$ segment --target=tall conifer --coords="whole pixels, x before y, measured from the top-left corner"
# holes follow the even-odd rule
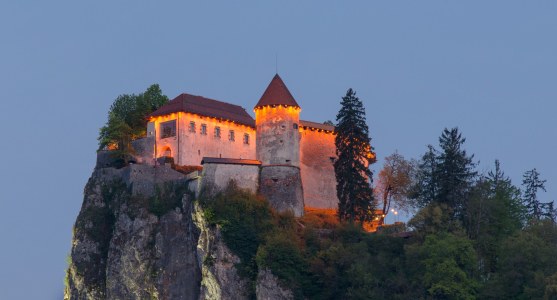
[[[371,220],[373,216],[373,209],[376,205],[370,184],[373,175],[368,165],[374,162],[374,157],[372,153],[373,148],[370,144],[369,131],[366,121],[365,114],[365,110],[361,101],[355,95],[357,94],[350,88],[342,99],[342,107],[336,117],[337,125],[335,129],[336,138],[335,136],[336,153],[338,157],[334,164],[335,173],[337,182],[337,196],[339,200],[338,215],[340,219],[367,221]]]
[[[540,173],[535,168],[523,174],[523,186],[525,187],[523,199],[523,203],[526,208],[527,212],[527,219],[541,219],[541,217],[547,217],[553,219],[554,210],[553,203],[542,203],[538,200],[537,193],[539,189],[546,191],[544,184],[545,184],[546,180],[541,180],[539,177]]]

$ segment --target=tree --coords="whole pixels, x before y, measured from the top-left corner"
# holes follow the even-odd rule
[[[483,292],[485,299],[545,299],[556,299],[548,297],[555,292],[555,274],[557,270],[557,224],[551,220],[544,219],[540,220],[534,219],[529,221],[526,227],[504,240],[501,247],[501,254],[498,263],[498,271],[488,283]]]
[[[462,220],[464,216],[464,207],[472,185],[477,173],[474,169],[477,164],[473,162],[474,155],[468,156],[466,150],[461,148],[466,139],[458,131],[458,126],[449,130],[446,127],[439,139],[440,152],[429,145],[429,151],[424,154],[418,167],[416,183],[412,188],[411,198],[416,199],[416,206],[423,207],[432,202],[443,203],[454,209],[454,216]]]
[[[527,217],[530,219],[538,219],[538,220],[542,217],[547,217],[553,219],[554,211],[553,207],[553,203],[542,203],[538,200],[537,195],[538,189],[542,189],[545,193],[546,190],[544,184],[547,180],[539,180],[539,173],[535,168],[524,173],[523,178],[523,182],[522,184],[525,188],[523,202],[526,208],[527,212]]]
[[[465,150],[461,148],[466,140],[458,131],[458,126],[449,130],[446,127],[439,140],[442,151],[439,156],[439,173],[438,180],[439,190],[438,201],[445,203],[455,209],[455,214],[462,217],[464,203],[466,202],[467,194],[472,183],[473,178],[478,174],[474,169],[476,165],[472,160],[474,155],[468,156]]]
[[[465,237],[444,233],[434,236],[428,236],[420,250],[423,258],[422,263],[425,268],[425,273],[423,279],[426,291],[427,299],[476,299],[475,295],[481,286],[474,277],[473,272],[476,262],[476,254],[471,242]]]
[[[391,206],[397,207],[396,209],[408,212],[412,211],[412,207],[408,200],[408,193],[414,177],[415,167],[415,160],[405,160],[405,158],[396,151],[394,153],[386,157],[383,167],[378,175],[378,181],[375,188],[376,194],[381,197],[382,210],[381,225],[383,222],[385,217],[388,213]]]
[[[97,151],[103,150],[107,147],[117,150],[112,153],[113,158],[123,160],[130,155],[137,153],[131,145],[131,141],[142,136],[146,133],[146,127],[147,121],[145,117],[165,104],[169,101],[168,97],[163,94],[158,84],[153,84],[145,92],[137,95],[133,94],[129,95],[125,94],[118,96],[110,108],[106,125],[100,128],[99,139],[99,147]]]
[[[334,123],[330,120],[325,121],[323,124],[328,125],[334,126]]]
[[[369,164],[373,163],[373,156],[372,152],[373,148],[370,144],[369,131],[366,121],[365,114],[365,110],[361,101],[355,95],[357,94],[350,88],[341,102],[342,106],[336,117],[337,125],[335,129],[335,139],[336,153],[338,157],[334,164],[335,174],[337,182],[337,196],[339,200],[338,215],[340,219],[348,219],[351,223],[355,220],[364,221],[370,221],[373,216],[373,209],[375,205],[375,201],[370,183],[373,174],[369,168]]]
[[[521,202],[520,190],[512,184],[510,178],[504,175],[500,168],[500,164],[498,160],[495,161],[495,170],[489,172],[487,176],[480,176],[476,181],[471,188],[469,196],[465,204],[464,223],[468,236],[472,241],[479,258],[478,262],[478,274],[484,278],[490,278],[497,269],[497,263],[500,252],[500,245],[506,238],[522,228],[523,224],[523,210]]]

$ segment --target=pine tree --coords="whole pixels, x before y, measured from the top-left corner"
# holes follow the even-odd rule
[[[539,172],[535,169],[528,171],[527,170],[523,176],[523,182],[522,184],[525,188],[523,199],[523,203],[526,207],[528,219],[539,219],[543,216],[552,217],[553,204],[544,203],[540,203],[537,197],[537,193],[538,189],[543,189],[541,190],[546,191],[544,184],[547,180],[539,180]]]
[[[445,203],[455,210],[455,214],[461,217],[463,212],[465,203],[467,200],[467,194],[477,173],[474,169],[476,165],[472,160],[475,155],[468,156],[465,150],[461,148],[466,140],[458,131],[458,126],[449,130],[445,128],[439,140],[440,146],[442,150],[438,158],[438,183],[439,187],[437,200],[441,203]]]
[[[418,167],[416,183],[412,188],[410,197],[416,200],[416,206],[420,207],[424,207],[433,202],[440,204],[445,204],[454,210],[454,214],[459,218],[462,218],[465,204],[469,195],[470,188],[477,173],[474,169],[476,165],[472,160],[475,155],[468,156],[466,150],[461,148],[466,139],[458,132],[457,126],[449,131],[446,127],[439,139],[440,152],[429,145],[429,150],[422,157]]]
[[[355,220],[364,221],[370,221],[373,217],[373,210],[376,204],[374,199],[370,182],[373,175],[368,165],[374,162],[373,148],[370,144],[369,131],[366,121],[365,114],[365,110],[361,101],[355,95],[357,94],[350,88],[342,99],[342,107],[336,117],[337,125],[335,129],[336,138],[335,136],[336,153],[338,157],[334,164],[335,173],[337,182],[337,196],[339,200],[338,215],[340,219],[348,219],[351,223]]]

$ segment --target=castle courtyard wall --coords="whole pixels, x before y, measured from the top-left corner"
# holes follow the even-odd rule
[[[203,163],[202,180],[202,185],[207,188],[209,193],[213,195],[220,191],[224,191],[231,179],[234,179],[240,188],[249,189],[256,194],[259,182],[259,165],[224,164],[218,163]]]
[[[327,133],[314,128],[305,128],[301,130],[300,151],[300,166],[303,185],[304,197],[305,206],[316,208],[331,208],[335,209],[338,208],[338,200],[336,190],[336,181],[333,164],[336,159],[336,148],[334,142],[335,136],[331,133]]]

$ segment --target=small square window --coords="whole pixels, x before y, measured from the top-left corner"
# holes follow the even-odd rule
[[[195,132],[195,122],[191,121],[193,122],[190,122],[190,124],[189,131],[191,132]]]
[[[298,129],[298,124],[294,123],[293,124],[293,129]]]
[[[244,144],[249,144],[250,140],[249,142],[249,134],[244,134]]]
[[[233,141],[235,140],[234,131],[232,130],[230,130],[229,135],[229,140]]]
[[[220,139],[220,127],[215,127],[215,137],[219,137]]]
[[[207,133],[207,129],[206,131],[207,127],[206,124],[202,124],[201,127],[201,133],[202,135],[206,135]]]

